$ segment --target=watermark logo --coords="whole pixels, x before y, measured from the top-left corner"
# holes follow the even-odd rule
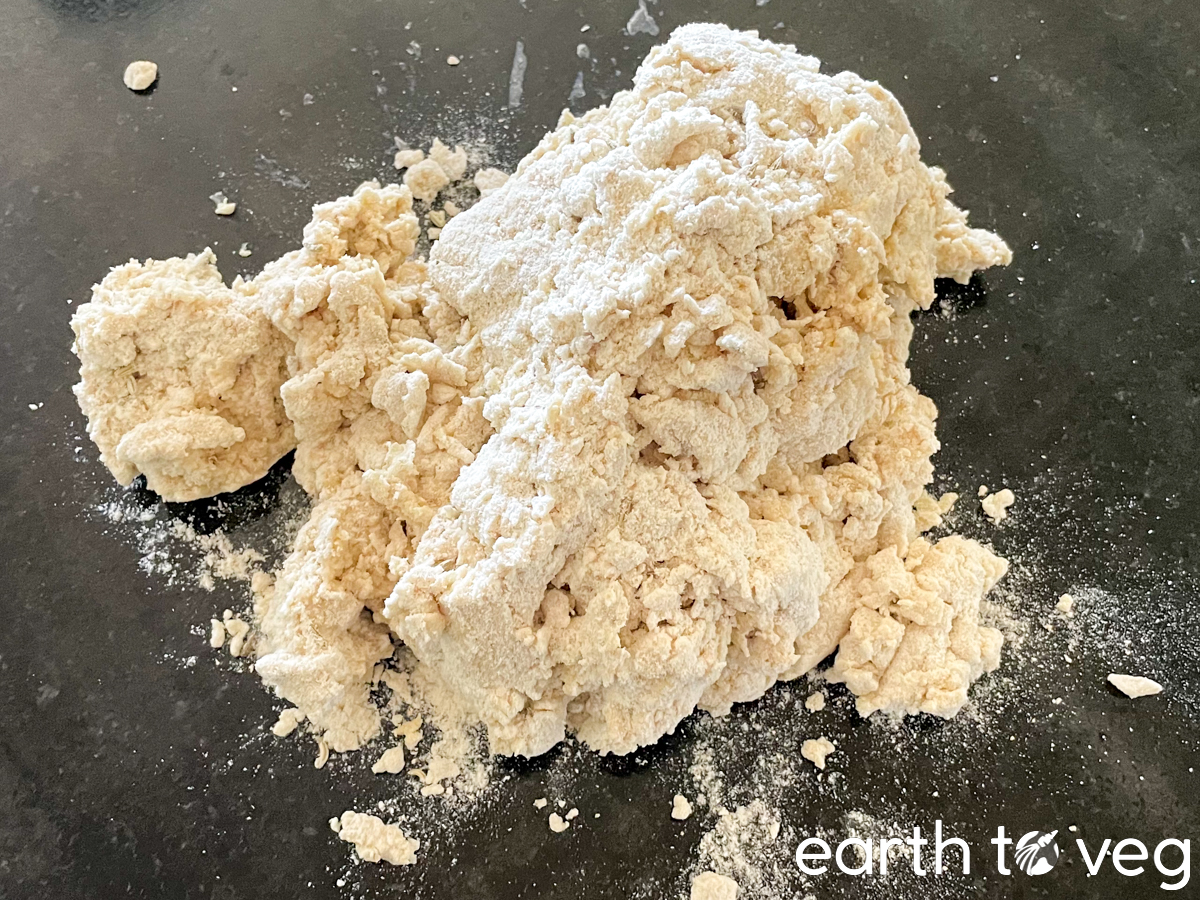
[[[1037,876],[1042,875],[1052,870],[1059,860],[1061,852],[1055,840],[1058,830],[1047,833],[1031,831],[1022,836],[1016,844],[1015,857],[1018,866],[1026,875]]]

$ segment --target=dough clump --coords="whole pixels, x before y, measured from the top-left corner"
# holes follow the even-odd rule
[[[447,222],[427,264],[410,258],[418,228],[409,188],[365,184],[351,197],[317,207],[300,249],[271,264],[254,280],[223,287],[210,254],[114,269],[74,320],[84,379],[77,390],[104,461],[125,484],[140,471],[166,499],[189,499],[250,483],[294,445],[294,475],[315,501],[290,557],[257,602],[256,670],[337,752],[355,748],[380,731],[368,690],[399,641],[487,732],[493,753],[538,755],[571,733],[601,752],[627,753],[668,733],[697,706],[719,715],[838,654],[829,676],[857,694],[859,710],[955,715],[974,679],[998,665],[1001,633],[980,623],[980,600],[1007,568],[989,549],[962,537],[922,538],[947,509],[924,492],[932,477],[935,405],[912,386],[906,364],[914,311],[932,304],[935,276],[967,280],[973,271],[1011,259],[998,236],[968,227],[940,170],[925,166],[902,108],[885,90],[852,74],[820,75],[816,59],[719,25],[687,25],[647,56],[630,90],[579,119],[569,114],[488,198]]]

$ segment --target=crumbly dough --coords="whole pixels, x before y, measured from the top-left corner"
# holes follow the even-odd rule
[[[826,699],[824,694],[818,691],[809,695],[806,699],[804,705],[806,709],[811,712],[818,712],[824,709],[826,705]]]
[[[495,168],[483,168],[476,172],[473,178],[474,185],[480,191],[481,197],[486,197],[498,190],[506,183],[509,177],[507,173]]]
[[[363,186],[351,197],[317,207],[302,244],[251,281],[222,286],[211,254],[115,269],[75,318],[84,376],[78,392],[104,460],[125,483],[141,470],[165,497],[186,499],[248,483],[295,444],[294,473],[315,504],[277,578],[258,592],[254,649],[261,678],[302,710],[333,751],[353,749],[380,732],[369,689],[399,639],[487,732],[494,753],[540,754],[571,732],[600,752],[626,753],[660,738],[698,705],[719,715],[839,652],[830,676],[858,695],[859,709],[955,714],[973,679],[998,665],[1001,633],[980,623],[979,602],[1006,566],[981,545],[954,535],[933,543],[920,536],[949,506],[928,497],[936,408],[911,385],[906,363],[914,310],[931,304],[935,276],[966,280],[974,270],[1011,259],[999,237],[967,226],[940,170],[926,167],[902,109],[886,90],[851,74],[821,75],[813,58],[719,25],[686,25],[648,56],[629,91],[578,120],[567,113],[501,190],[447,223],[427,265],[410,259],[418,229],[410,188]]]
[[[416,854],[420,847],[419,839],[410,838],[396,825],[385,824],[379,817],[346,810],[341,816],[330,820],[330,827],[341,839],[353,845],[360,858],[368,862],[385,861],[393,865],[410,865],[416,862]]]
[[[1162,685],[1148,678],[1141,676],[1114,673],[1107,676],[1107,680],[1115,687],[1127,696],[1133,698],[1156,695],[1163,690]]]
[[[143,60],[129,63],[123,74],[123,81],[126,87],[133,91],[145,91],[157,80],[158,68],[155,62]]]
[[[812,763],[820,770],[825,770],[827,757],[835,751],[835,745],[826,738],[821,738],[805,740],[801,747],[801,756]]]
[[[397,745],[385,751],[372,766],[372,772],[376,774],[397,774],[403,771],[405,764],[405,749],[403,745]]]
[[[982,509],[995,525],[999,525],[1008,515],[1007,509],[1015,502],[1015,494],[1009,489],[1004,489],[983,497],[980,502]]]
[[[426,202],[432,201],[443,188],[450,184],[451,180],[436,159],[428,157],[409,166],[403,177],[403,182],[411,191],[415,199]]]
[[[709,871],[700,874],[693,880],[690,891],[690,900],[736,900],[738,892],[738,884],[733,878]]]
[[[676,794],[673,798],[671,817],[676,820],[685,820],[689,818],[693,811],[693,805],[681,794]]]

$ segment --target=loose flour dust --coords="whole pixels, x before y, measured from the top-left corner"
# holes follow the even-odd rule
[[[932,304],[934,277],[959,278],[1011,258],[999,237],[967,226],[941,171],[924,165],[902,109],[881,87],[850,74],[820,75],[815,60],[747,34],[701,25],[683,27],[644,61],[632,89],[578,120],[568,113],[507,181],[491,171],[473,176],[485,200],[463,213],[455,200],[427,214],[428,262],[413,256],[421,231],[412,196],[434,199],[468,165],[459,147],[397,152],[406,187],[365,184],[350,197],[316,207],[301,248],[226,287],[211,252],[114,268],[73,319],[83,378],[76,390],[103,460],[123,484],[140,474],[166,500],[191,500],[250,484],[294,448],[293,473],[314,504],[284,563],[254,582],[254,632],[241,636],[261,679],[296,709],[326,758],[387,734],[406,745],[428,715],[442,736],[403,771],[424,795],[472,792],[488,777],[471,728],[484,728],[492,753],[538,755],[571,734],[599,752],[627,753],[668,733],[697,706],[719,715],[837,654],[827,677],[856,694],[858,712],[957,714],[973,680],[998,666],[1002,632],[981,621],[981,599],[1005,573],[1005,561],[965,537],[924,538],[954,502],[928,496],[936,410],[909,382],[910,312]],[[719,820],[700,855],[753,890],[757,876],[737,858],[779,837],[780,818],[758,800],[728,809],[716,776],[702,785],[703,803]],[[237,574],[262,560],[216,541],[211,569]],[[379,777],[402,777],[397,753]]]

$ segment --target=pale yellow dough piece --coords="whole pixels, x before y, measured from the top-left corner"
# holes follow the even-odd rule
[[[156,81],[158,73],[158,67],[154,62],[142,60],[129,63],[123,74],[123,81],[126,87],[133,91],[142,91],[147,89]]]
[[[1133,698],[1156,695],[1163,690],[1163,686],[1147,677],[1113,673],[1106,678],[1110,683],[1127,696]]]
[[[399,826],[386,824],[379,817],[346,810],[339,818],[330,819],[330,828],[343,840],[352,844],[359,857],[368,863],[384,861],[397,866],[410,865],[416,862],[416,854],[420,847],[419,840],[406,836]]]
[[[982,509],[995,525],[999,525],[1008,515],[1007,509],[1015,502],[1015,494],[1009,489],[1004,489],[984,497],[980,502]]]
[[[812,763],[820,770],[825,770],[827,757],[835,751],[835,745],[826,738],[821,738],[805,740],[801,747],[801,756]]]
[[[690,900],[736,900],[738,893],[738,884],[734,879],[710,871],[699,874],[693,881],[690,890]]]

